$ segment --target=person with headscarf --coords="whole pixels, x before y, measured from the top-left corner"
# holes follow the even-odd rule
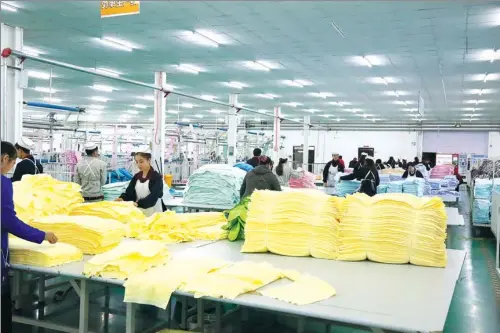
[[[21,161],[16,165],[14,173],[11,180],[13,182],[21,180],[25,174],[34,175],[43,173],[43,168],[41,164],[35,160],[31,154],[31,150],[33,146],[33,141],[25,137],[21,137],[21,138],[15,145],[17,156]]]
[[[358,163],[354,166],[353,171],[354,171],[364,166],[365,162],[365,160],[368,155],[366,152],[362,152],[359,159]]]
[[[402,178],[405,179],[409,177],[422,178],[424,178],[423,174],[418,170],[416,169],[414,164],[409,162],[407,170],[403,173]]]
[[[385,163],[391,166],[391,168],[393,168],[394,170],[396,163],[396,162],[394,158],[392,157],[394,156],[390,156],[389,160]]]
[[[377,159],[376,162],[376,166],[377,170],[381,170],[385,169],[385,168],[384,164],[383,164],[381,159]]]
[[[292,174],[292,170],[290,166],[288,164],[288,159],[286,158],[280,158],[279,161],[278,165],[273,169],[273,172],[276,176],[279,182],[280,186],[288,187],[289,185],[289,181]]]
[[[334,187],[335,185],[335,176],[340,172],[344,172],[344,166],[340,163],[339,158],[339,154],[337,153],[333,153],[332,156],[332,160],[327,163],[324,168],[323,173],[323,182],[325,187]]]
[[[81,186],[82,194],[85,202],[94,202],[101,201],[105,198],[101,187],[106,184],[107,176],[107,164],[99,158],[98,146],[92,142],[88,142],[83,146],[86,154],[78,163],[76,167],[75,178],[75,182]]]
[[[244,179],[240,189],[240,195],[241,199],[242,199],[250,195],[256,190],[262,190],[281,191],[281,186],[276,175],[272,172],[272,168],[273,162],[268,156],[263,155],[258,157],[258,165],[252,170],[247,173]]]
[[[354,157],[349,163],[348,167],[350,168],[354,168],[357,165],[358,161],[356,157]]]
[[[351,174],[340,177],[340,181],[349,180],[353,180],[355,179],[361,181],[360,186],[358,192],[367,194],[369,196],[373,196],[377,194],[377,187],[380,183],[379,175],[377,170],[375,164],[373,157],[368,156],[365,158],[365,162],[363,166],[357,169]]]

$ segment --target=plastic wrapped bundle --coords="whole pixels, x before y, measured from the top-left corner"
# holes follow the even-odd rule
[[[439,190],[441,187],[441,180],[437,179],[428,179],[427,181],[430,186],[432,190]]]
[[[19,218],[26,222],[34,218],[58,214],[67,214],[73,205],[83,202],[80,185],[75,183],[59,181],[46,174],[40,174],[36,175],[24,175],[22,180],[13,183],[15,208]]]
[[[431,186],[427,183],[425,183],[424,188],[424,195],[430,195],[431,193]]]
[[[105,219],[111,219],[119,221],[126,224],[132,221],[143,220],[145,216],[140,209],[134,206],[133,202],[100,201],[102,202],[87,203],[76,205],[70,210],[69,215],[74,216],[96,216]]]
[[[379,174],[380,184],[387,184],[391,181],[390,179],[390,175],[388,174]]]
[[[75,246],[81,250],[84,254],[96,254],[105,252],[115,247],[123,240],[126,231],[123,224],[119,221],[92,216],[77,216],[55,215],[53,216],[37,218],[30,223],[34,227],[46,231],[54,232],[57,236],[60,242],[67,243]]]
[[[398,264],[410,263],[423,266],[445,267],[447,260],[445,244],[446,234],[446,214],[444,204],[438,197],[427,197],[419,198],[415,196],[406,194],[384,194],[371,197],[361,194],[356,194],[345,199],[343,209],[344,214],[339,227],[339,237],[338,260],[357,261],[367,259],[378,262]]]
[[[358,191],[361,182],[357,180],[343,180],[341,181],[336,183],[335,189],[336,191],[336,195],[339,196],[344,197],[349,194],[352,194]]]
[[[459,182],[456,176],[454,175],[444,176],[444,181],[446,181],[448,187],[453,189],[457,187],[459,184]]]
[[[95,256],[85,263],[84,269],[84,273],[87,277],[96,276],[112,279],[127,279],[130,275],[142,273],[152,267],[164,265],[168,259],[168,252],[164,243],[155,241],[142,241],[138,242],[130,242],[122,243],[118,246],[108,252],[101,254]]]
[[[254,167],[248,163],[240,162],[235,164],[234,167],[238,168],[246,172],[248,172],[254,169]]]
[[[126,182],[118,182],[104,185],[102,188],[103,193],[105,202],[106,201],[112,201],[119,197],[122,193],[124,193],[129,183],[129,181],[124,181]]]
[[[472,217],[473,223],[485,224],[489,224],[490,222],[490,215],[491,203],[489,199],[488,200],[484,199],[474,199],[473,206]]]
[[[393,181],[389,183],[387,189],[387,193],[402,193],[403,191],[403,187],[404,181]]]
[[[400,181],[402,178],[402,174],[396,173],[391,173],[389,176],[391,182],[398,181]]]
[[[496,191],[500,191],[500,179],[496,178],[494,182],[494,186],[493,184],[493,180],[489,179],[476,179],[475,183],[474,184],[474,197],[480,199],[486,199],[491,200],[492,191],[494,190]]]
[[[302,170],[298,170],[298,172],[296,173],[292,173],[292,175],[289,180],[289,186],[292,188],[306,188],[315,189],[316,187],[315,180],[316,176],[314,174],[307,171]]]
[[[430,178],[438,178],[442,179],[446,176],[453,175],[454,171],[454,166],[452,165],[438,165],[431,169],[430,176]]]
[[[416,196],[421,197],[424,195],[425,189],[425,180],[422,178],[408,178],[403,182],[403,186],[402,188],[404,193],[412,194]]]
[[[290,256],[310,256],[327,259],[335,259],[337,250],[337,238],[338,218],[340,214],[340,203],[343,199],[327,195],[319,191],[313,190],[303,190],[299,191],[282,192],[270,191],[255,191],[252,195],[248,211],[245,229],[245,242],[242,248],[242,252],[270,252]]]
[[[387,191],[388,185],[386,184],[382,184],[377,187],[377,194],[386,193],[387,193]]]
[[[222,205],[232,205],[240,201],[240,189],[246,172],[240,169],[228,165],[212,164],[208,164],[202,166],[192,174],[189,178],[188,184],[184,196],[184,203]]]
[[[83,258],[83,252],[76,247],[72,245],[59,242],[55,244],[51,244],[45,241],[40,244],[32,243],[16,237],[9,237],[9,248],[10,264],[26,265],[44,267],[51,267],[65,264],[82,260]]]

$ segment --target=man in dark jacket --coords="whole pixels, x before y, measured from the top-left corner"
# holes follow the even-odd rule
[[[350,168],[354,168],[357,165],[358,161],[356,157],[354,157],[349,163],[348,167]]]
[[[252,170],[247,173],[243,181],[242,185],[240,189],[240,196],[242,199],[252,194],[256,190],[264,190],[281,191],[281,187],[278,180],[276,176],[272,171],[272,161],[269,157],[265,156],[256,157],[259,164]]]
[[[255,148],[253,151],[253,157],[246,162],[248,164],[253,166],[254,168],[258,166],[259,164],[259,157],[261,156],[262,152],[263,151],[259,148]]]
[[[32,149],[33,143],[30,139],[23,137],[15,144],[17,155],[22,161],[17,164],[12,178],[12,182],[21,180],[24,175],[27,174],[33,175],[43,173],[43,168],[40,163],[36,162],[30,151]]]

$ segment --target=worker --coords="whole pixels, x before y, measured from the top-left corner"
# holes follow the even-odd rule
[[[414,163],[413,161],[414,165],[416,165],[420,164],[420,162],[418,157],[415,157],[414,159]]]
[[[425,158],[423,161],[423,165],[426,167],[427,171],[430,171],[432,167],[431,163],[429,158]]]
[[[356,157],[354,157],[349,163],[348,167],[350,168],[354,168],[357,165],[358,161]]]
[[[11,180],[5,176],[15,164],[17,152],[15,146],[8,142],[2,141],[1,144],[1,229],[1,305],[1,332],[13,332],[12,327],[12,305],[8,275],[9,266],[9,234],[31,242],[41,244],[45,239],[52,244],[56,243],[58,240],[55,234],[51,232],[44,232],[28,225],[21,221],[16,215],[13,200],[13,188]]]
[[[341,164],[344,169],[345,169],[345,163],[343,159],[342,155],[339,155],[339,156],[338,160],[340,164]]]
[[[376,166],[377,170],[381,170],[385,169],[385,168],[384,164],[383,164],[381,159],[377,159],[376,162]]]
[[[280,186],[284,186],[287,187],[289,186],[289,182],[292,172],[292,170],[288,164],[288,159],[286,158],[280,158],[279,161],[278,165],[273,169],[273,172],[276,176],[279,182]]]
[[[358,163],[354,166],[353,171],[358,169],[364,166],[365,162],[365,158],[369,155],[366,152],[362,152],[359,159]]]
[[[279,182],[276,176],[272,171],[272,161],[268,156],[263,155],[258,157],[258,165],[252,170],[247,173],[243,181],[242,185],[240,189],[240,196],[242,199],[252,194],[256,190],[264,190],[281,191],[281,187]]]
[[[340,181],[348,180],[352,180],[356,179],[361,181],[360,187],[358,192],[367,194],[369,196],[373,196],[377,194],[377,187],[380,183],[379,175],[377,170],[375,164],[373,157],[368,156],[365,158],[365,162],[363,166],[357,169],[351,174],[340,177]]]
[[[114,201],[133,201],[135,206],[139,208],[146,216],[150,216],[155,213],[163,211],[162,203],[163,191],[163,180],[161,175],[152,168],[151,163],[151,153],[147,150],[143,152],[136,152],[134,157],[140,171],[134,175],[125,192],[118,198]]]
[[[407,170],[403,173],[402,178],[405,179],[409,177],[422,178],[424,178],[423,174],[418,170],[416,168],[414,164],[409,162]]]
[[[263,151],[259,148],[255,148],[253,151],[253,157],[245,162],[248,164],[252,165],[254,168],[258,166],[259,164],[259,157],[261,156],[262,152]]]
[[[386,163],[392,167],[390,168],[393,168],[394,169],[396,165],[396,162],[394,158],[392,157],[394,156],[390,156],[389,160]]]
[[[107,164],[103,161],[99,159],[99,154],[97,145],[92,142],[88,142],[83,146],[86,154],[78,163],[76,167],[75,178],[75,183],[81,185],[82,195],[86,203],[87,202],[95,202],[102,201],[104,198],[102,186],[106,184],[107,174]]]
[[[15,148],[17,152],[17,157],[22,160],[16,165],[14,173],[12,177],[12,182],[19,181],[26,174],[34,175],[43,173],[43,168],[41,164],[35,160],[31,154],[31,150],[33,146],[33,141],[25,137],[21,137],[21,139],[15,144]]]
[[[335,153],[332,154],[332,160],[327,163],[324,168],[323,173],[323,179],[324,187],[335,187],[335,178],[336,174],[340,172],[344,172],[344,167],[340,164],[339,159],[339,154],[335,152]]]

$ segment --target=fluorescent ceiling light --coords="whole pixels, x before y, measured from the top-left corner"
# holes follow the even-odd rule
[[[416,108],[404,108],[401,110],[405,111],[410,112],[418,111],[418,109]]]
[[[132,52],[135,47],[136,49],[136,46],[129,42],[124,40],[119,39],[112,37],[103,37],[97,40],[101,42],[101,43],[107,46],[117,49],[129,52]]]
[[[342,107],[346,105],[350,105],[352,103],[346,102],[336,101],[334,102],[328,102],[328,104],[337,106]]]
[[[38,71],[28,70],[28,76],[31,77],[39,79],[48,80],[49,80],[51,75],[48,73]],[[53,75],[52,77],[54,77]]]
[[[303,105],[302,103],[296,102],[286,102],[282,104],[284,105],[291,106],[291,107],[295,107]]]
[[[314,85],[314,83],[310,81],[301,79],[296,79],[298,80],[293,80],[297,83],[303,86],[310,86]]]
[[[95,90],[107,92],[111,92],[115,89],[113,87],[105,85],[104,85],[95,84],[91,87]]]
[[[309,86],[314,85],[311,81],[303,80],[282,80],[281,82],[286,85],[294,87],[299,87],[301,88],[305,86]]]
[[[371,68],[372,67],[372,63],[369,61],[367,57],[363,56],[362,58],[361,56],[361,59],[364,64],[365,65]]]
[[[261,98],[270,99],[270,100],[280,97],[277,95],[272,94],[268,93],[264,93],[260,94],[256,94],[256,96]]]
[[[1,2],[1,10],[3,10],[11,12],[18,12],[16,11],[20,8],[11,5],[4,2]]]
[[[45,93],[55,93],[59,90],[52,89],[54,88],[42,87],[35,87],[34,90],[37,91]]]
[[[94,70],[98,73],[105,74],[114,77],[118,77],[123,74],[121,73],[111,69],[99,67]]]
[[[483,82],[486,82],[488,78],[489,74],[490,73],[485,73],[483,80]]]
[[[475,105],[480,104],[486,103],[489,101],[485,100],[465,100],[464,103],[467,104],[477,104]]]
[[[188,118],[182,118],[181,121],[184,122],[189,122],[192,121]]]
[[[223,44],[227,41],[222,40],[221,36],[209,30],[202,29],[198,29],[194,31],[189,31],[184,34],[185,39],[194,43],[200,44],[201,45],[215,47],[219,47],[219,44]]]
[[[136,115],[139,114],[139,111],[135,110],[127,110],[126,112],[130,114]]]
[[[240,103],[236,103],[238,104],[233,105],[238,108],[242,108],[246,106],[246,104]]]
[[[44,97],[43,100],[49,102],[53,102],[58,103],[62,102],[62,99],[51,97]]]
[[[223,84],[229,87],[235,88],[237,89],[241,89],[247,87],[247,85],[241,82],[235,81],[231,81],[229,82],[224,82]]]
[[[492,63],[496,60],[500,58],[500,50],[496,49],[493,49],[491,53],[490,62]]]
[[[219,114],[224,112],[223,110],[217,109],[212,109],[208,111],[215,114]]]
[[[479,94],[478,92],[479,96],[482,96],[483,92],[483,89],[480,89]]]
[[[342,120],[339,118],[337,118],[336,121],[339,122]]]
[[[194,107],[196,105],[189,103],[182,103],[181,102],[180,107],[188,108],[190,109]]]
[[[320,112],[322,110],[311,108],[309,109],[303,109],[303,111],[310,113]]]
[[[85,113],[90,114],[102,114],[103,112],[102,110],[98,110],[88,109],[90,110],[85,110]]]
[[[311,96],[327,99],[326,98],[330,97],[334,97],[335,95],[333,93],[327,92],[323,92],[315,93],[317,92],[312,92],[307,94]]]
[[[325,114],[319,116],[322,117],[327,118],[331,117],[331,115]]]
[[[358,112],[362,112],[363,110],[364,109],[356,108],[352,108],[348,109],[344,109],[344,111],[349,111],[354,113]]]
[[[202,114],[196,114],[195,116],[196,118],[200,118],[200,119],[204,117]]]
[[[262,113],[266,113],[269,111],[264,109],[260,109],[258,110],[257,111],[257,112]]]
[[[130,105],[133,107],[142,109],[146,109],[148,107],[147,105],[139,104],[132,104],[134,105]]]
[[[34,56],[36,57],[44,53],[38,49],[28,46],[24,46],[23,44],[22,52],[26,54],[27,55]]]
[[[88,108],[96,109],[100,110],[105,108],[106,107],[102,105],[92,104],[88,106],[90,107]]]
[[[396,83],[397,81],[396,79],[389,77],[374,77],[366,79],[368,82],[374,84],[383,84],[387,85],[390,83]]]
[[[149,95],[146,95],[142,96],[137,97],[144,100],[153,101],[154,101],[154,96]]]
[[[163,89],[168,91],[172,91],[176,89],[177,87],[173,85],[169,84],[165,84],[164,86],[163,84]]]
[[[180,111],[172,109],[170,109],[166,111],[168,112],[166,113],[173,114],[178,114]]]
[[[104,97],[98,96],[92,96],[91,99],[95,101],[102,102],[106,102],[110,99]]]
[[[225,118],[217,118],[217,120],[221,122],[225,122]]]
[[[177,64],[177,69],[184,72],[195,74],[199,74],[199,72],[203,72],[205,70],[197,66],[189,64],[179,64],[178,66]]]
[[[259,61],[246,61],[245,64],[245,66],[249,68],[254,70],[265,71],[269,71],[272,69],[263,63]]]
[[[218,97],[211,95],[201,95],[200,98],[207,100],[214,100]]]

